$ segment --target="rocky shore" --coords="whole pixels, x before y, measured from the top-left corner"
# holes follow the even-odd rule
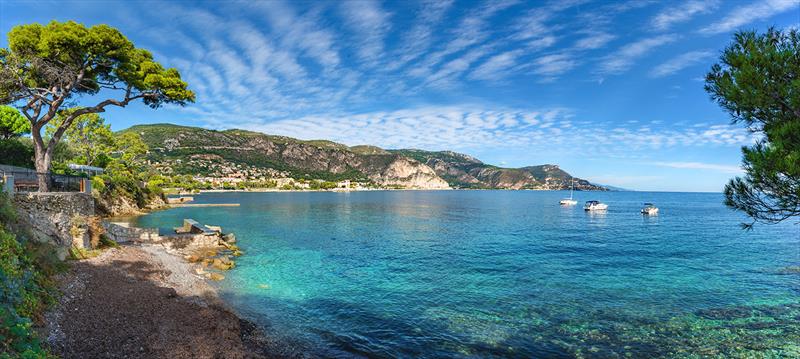
[[[59,278],[62,296],[54,308],[46,315],[44,327],[40,329],[41,337],[46,339],[53,353],[65,358],[91,358],[95,357],[118,358],[253,358],[286,357],[287,353],[276,352],[276,345],[254,325],[239,318],[221,302],[215,290],[202,275],[195,274],[194,265],[158,245],[127,245],[105,251],[97,257],[74,262],[70,270]]]

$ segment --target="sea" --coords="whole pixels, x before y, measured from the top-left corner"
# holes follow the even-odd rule
[[[611,192],[576,192],[577,206],[558,205],[570,191],[453,190],[449,191],[257,192],[206,193],[195,196],[195,203],[238,203],[238,207],[184,207],[155,212],[135,219],[135,225],[169,230],[188,218],[234,233],[244,254],[216,285],[224,301],[241,316],[260,326],[273,338],[273,349],[305,357],[451,358],[520,357],[524,358],[701,357],[800,357],[800,223],[789,221],[775,225],[759,225],[747,232],[739,226],[748,219],[724,206],[721,193]],[[584,212],[583,201],[598,200],[610,205],[605,212]],[[661,209],[657,216],[642,216],[643,202],[652,202]]]

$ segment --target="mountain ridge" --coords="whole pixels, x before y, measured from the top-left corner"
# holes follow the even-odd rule
[[[555,165],[528,166],[520,168],[504,168],[486,164],[473,156],[452,151],[428,151],[416,149],[385,149],[371,145],[349,146],[327,140],[306,140],[239,129],[215,130],[166,123],[137,125],[121,131],[138,133],[151,150],[147,158],[162,171],[204,177],[221,177],[274,178],[285,177],[330,180],[353,180],[373,183],[381,187],[427,189],[466,188],[527,189],[569,189],[572,176]],[[582,179],[575,178],[575,190],[608,190]]]

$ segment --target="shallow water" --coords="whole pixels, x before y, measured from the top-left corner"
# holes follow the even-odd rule
[[[759,354],[778,357],[800,356],[800,225],[759,226],[746,233],[737,226],[745,218],[723,206],[721,193],[576,192],[579,206],[561,207],[557,202],[569,192],[515,191],[378,191],[343,193],[218,193],[195,196],[196,203],[240,203],[241,207],[175,208],[138,218],[138,226],[172,228],[188,217],[235,232],[245,254],[219,285],[224,298],[244,316],[268,327],[293,347],[322,356],[424,357],[507,356],[523,357],[726,356]],[[598,199],[610,205],[607,213],[585,213],[581,201]],[[656,217],[644,217],[638,213],[643,202],[655,202],[662,212]]]

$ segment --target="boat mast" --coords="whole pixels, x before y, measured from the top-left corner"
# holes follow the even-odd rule
[[[574,178],[571,178],[571,185],[570,200],[574,199],[573,198],[574,186]]]

